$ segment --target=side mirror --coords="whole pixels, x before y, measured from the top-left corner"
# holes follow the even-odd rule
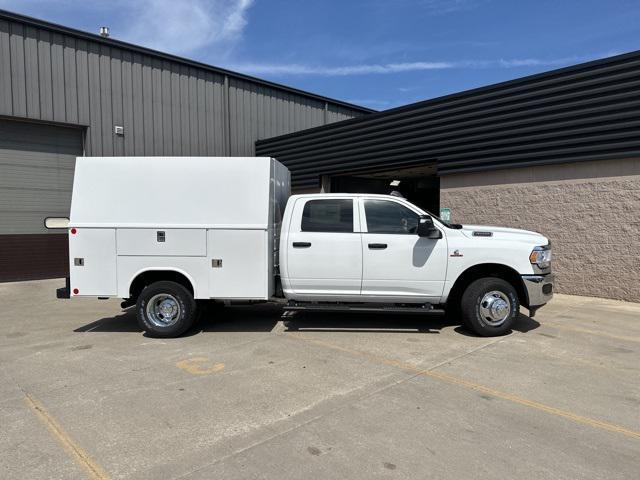
[[[68,228],[69,222],[69,218],[63,217],[47,217],[44,221],[45,228],[50,229],[64,229]]]
[[[426,216],[421,216],[418,224],[417,233],[419,237],[424,237],[430,239],[438,239],[442,238],[442,234],[440,230],[436,228],[431,217],[424,215]]]

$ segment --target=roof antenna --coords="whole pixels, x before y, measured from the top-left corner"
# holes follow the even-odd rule
[[[101,37],[108,38],[109,36],[109,27],[107,26],[101,26],[99,32]]]

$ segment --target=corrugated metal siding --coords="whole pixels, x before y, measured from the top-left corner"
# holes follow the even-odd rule
[[[327,119],[326,123],[332,123],[342,121],[356,117],[360,116],[362,115],[358,115],[354,116],[352,111],[344,108],[337,105],[327,105]]]
[[[254,143],[256,139],[268,138],[290,132],[294,132],[324,124],[325,112],[324,102],[308,99],[247,82],[242,80],[230,79],[229,90],[229,109],[231,128],[231,156],[254,155]]]
[[[0,12],[0,115],[87,126],[86,155],[253,155],[255,140],[300,130],[367,113],[369,109],[353,107],[299,91],[223,71],[217,74],[214,67],[197,67],[184,60],[132,46],[126,47],[120,42],[95,38],[88,34],[59,32],[60,27],[44,28],[34,22],[16,20],[17,15]],[[114,125],[124,126],[124,136],[114,135]]]
[[[257,154],[273,156],[288,166],[292,173],[293,185],[297,187],[317,186],[320,175],[368,169],[390,168],[436,162],[439,175],[522,166],[600,159],[636,157],[640,156],[640,51],[627,54],[587,63],[435,99],[307,131],[257,142]]]

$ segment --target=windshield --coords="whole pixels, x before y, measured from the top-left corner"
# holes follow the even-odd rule
[[[452,223],[444,220],[438,216],[428,211],[427,212],[431,217],[436,219],[446,227],[452,229],[462,229],[462,224]]]

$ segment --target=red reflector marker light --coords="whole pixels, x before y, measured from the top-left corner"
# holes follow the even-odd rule
[[[76,288],[73,289],[73,294],[76,295],[79,293],[79,290]]]
[[[71,228],[70,233],[71,231],[71,234],[75,235],[77,232],[76,228]]]

